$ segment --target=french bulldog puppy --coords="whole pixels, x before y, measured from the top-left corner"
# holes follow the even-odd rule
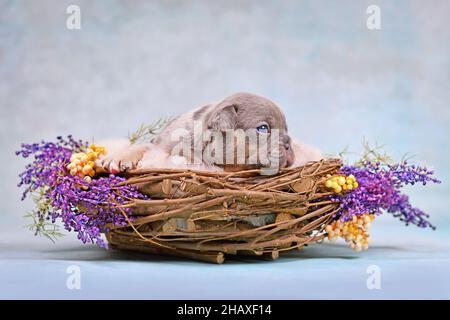
[[[250,93],[237,93],[217,103],[211,103],[193,110],[174,119],[164,128],[162,132],[149,143],[137,144],[130,144],[127,140],[106,141],[102,143],[107,149],[107,154],[100,159],[97,164],[113,174],[136,168],[181,168],[214,171],[233,171],[258,168],[270,168],[272,173],[286,167],[303,165],[307,162],[321,159],[322,155],[317,149],[297,142],[293,142],[288,132],[285,116],[279,107],[273,102],[266,98]]]

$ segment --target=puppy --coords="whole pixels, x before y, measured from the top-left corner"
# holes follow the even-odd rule
[[[276,104],[268,99],[254,94],[246,93],[237,93],[217,103],[210,103],[178,117],[171,121],[162,132],[149,143],[132,145],[125,141],[106,141],[103,143],[109,152],[97,163],[107,171],[117,173],[136,168],[157,168],[168,167],[194,169],[213,171],[233,171],[257,168],[270,169],[267,173],[273,173],[285,167],[302,165],[309,161],[318,160],[322,158],[319,151],[304,144],[294,143],[289,135],[284,114]]]

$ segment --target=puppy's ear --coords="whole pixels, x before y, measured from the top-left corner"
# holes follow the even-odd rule
[[[226,105],[222,107],[219,105],[217,110],[212,113],[208,122],[208,128],[211,129],[221,131],[225,131],[228,129],[235,129],[237,120],[238,106],[233,104],[229,105]]]

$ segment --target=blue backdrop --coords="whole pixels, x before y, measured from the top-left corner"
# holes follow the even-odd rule
[[[115,298],[449,298],[449,174],[448,165],[450,134],[450,50],[449,1],[439,1],[228,1],[12,1],[0,0],[0,198],[2,205],[0,220],[0,297]],[[33,206],[30,201],[20,202],[20,192],[15,186],[25,162],[15,157],[14,152],[20,144],[67,134],[86,139],[125,136],[140,124],[186,111],[203,103],[222,98],[237,91],[249,91],[269,97],[284,107],[292,136],[320,147],[325,153],[338,153],[346,147],[355,152],[361,151],[361,139],[386,144],[385,150],[398,159],[408,152],[415,155],[414,161],[434,168],[444,184],[408,190],[413,203],[431,214],[438,231],[406,227],[388,215],[374,222],[372,248],[368,251],[357,255],[341,243],[316,245],[275,262],[237,261],[221,266],[185,261],[107,252],[93,246],[83,246],[70,234],[55,244],[34,236],[23,227],[29,222],[22,217]],[[75,3],[81,8],[81,30],[66,29],[66,7]],[[367,6],[377,4],[381,11],[381,30],[371,30],[366,27]],[[82,274],[81,290],[68,290],[66,268],[71,265],[79,266]],[[381,271],[381,290],[368,290],[367,267],[377,265]]]

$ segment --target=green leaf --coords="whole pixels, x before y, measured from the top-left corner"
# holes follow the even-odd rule
[[[142,142],[148,140],[153,137],[159,133],[175,118],[172,117],[168,117],[170,118],[162,118],[148,125],[141,124],[137,130],[129,135],[129,140],[131,144],[134,144],[138,142]]]

